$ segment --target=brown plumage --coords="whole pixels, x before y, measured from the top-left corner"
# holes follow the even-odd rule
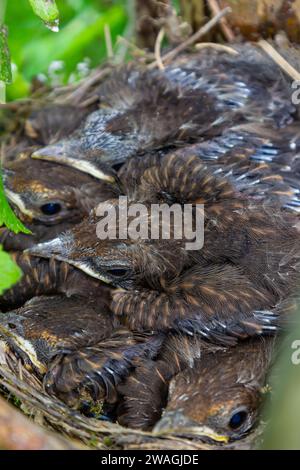
[[[122,326],[109,310],[105,289],[103,295],[96,297],[85,292],[85,296],[72,294],[69,298],[65,295],[34,297],[19,309],[2,314],[0,320],[0,338],[7,343],[7,347],[16,355],[39,377],[44,379],[44,385],[47,391],[63,400],[73,407],[78,407],[86,398],[94,400],[104,400],[115,403],[118,397],[116,387],[132,368],[136,357],[141,357],[153,358],[161,345],[163,339],[160,335],[156,336],[134,334]]]
[[[3,142],[6,142],[3,149],[6,163],[10,163],[16,160],[19,154],[30,149],[32,151],[36,150],[38,146],[51,144],[62,138],[67,136],[75,130],[89,113],[96,109],[95,105],[84,107],[77,107],[72,105],[52,103],[48,100],[32,100],[10,103],[2,106],[3,112],[1,122],[4,131]]]
[[[274,127],[282,127],[293,120],[296,110],[290,101],[290,90],[289,81],[275,64],[260,49],[247,45],[247,48],[237,47],[239,54],[234,56],[218,51],[204,50],[196,55],[181,57],[162,72],[129,66],[122,67],[100,85],[97,91],[100,103],[100,109],[90,114],[82,126],[75,131],[71,136],[36,151],[33,157],[64,163],[91,174],[101,179],[108,168],[117,167],[132,156],[152,151],[163,151],[197,141],[207,140],[217,135],[234,123],[245,123],[249,122],[266,123]]]
[[[238,194],[253,198],[257,201],[280,204],[282,208],[299,215],[300,200],[299,196],[300,186],[300,169],[298,155],[300,144],[299,126],[295,123],[287,126],[281,131],[275,130],[268,126],[254,123],[245,125],[229,127],[219,136],[208,141],[188,146],[179,150],[178,154],[186,157],[195,155],[216,174],[228,178]]]
[[[71,297],[61,296],[48,296],[34,297],[19,309],[1,315],[2,338],[7,328],[7,339],[13,347],[22,355],[21,342],[18,346],[17,336],[30,343],[36,353],[37,360],[44,364],[45,368],[49,365],[53,356],[59,351],[71,351],[95,341],[100,341],[110,336],[114,327],[114,322],[104,299],[103,300],[72,295]],[[30,362],[30,358],[24,356],[25,362]],[[11,332],[11,341],[9,336]]]
[[[111,311],[131,330],[168,332],[175,331],[189,335],[197,335],[217,345],[234,345],[237,341],[248,337],[273,333],[289,316],[284,299],[292,299],[297,291],[299,280],[299,233],[293,226],[298,219],[282,210],[282,200],[256,198],[239,190],[240,181],[232,175],[219,175],[214,172],[197,157],[186,155],[181,156],[177,153],[158,158],[150,157],[150,162],[138,160],[130,162],[119,172],[120,184],[129,199],[129,203],[142,202],[149,208],[151,203],[166,203],[170,206],[175,203],[204,203],[204,247],[199,250],[186,250],[185,240],[145,240],[140,238],[123,240],[99,240],[96,233],[96,227],[99,220],[95,213],[72,230],[50,242],[37,246],[29,251],[38,256],[53,257],[71,264],[93,277],[111,284],[118,289],[112,291]],[[59,393],[59,377],[66,358],[52,376],[52,389]],[[148,223],[148,215],[141,223]],[[109,201],[116,205],[118,201]]]
[[[7,196],[16,210],[17,214],[27,227],[32,231],[33,235],[28,236],[23,234],[14,235],[5,228],[0,229],[0,240],[5,249],[14,251],[27,248],[35,243],[51,239],[63,231],[71,227],[82,220],[96,204],[114,195],[113,177],[107,174],[107,180],[112,182],[98,181],[92,177],[75,169],[52,163],[35,160],[23,155],[3,169],[4,183]]]
[[[80,107],[69,104],[57,104],[47,103],[32,110],[25,120],[24,127],[25,135],[37,145],[46,145],[54,142],[68,135],[78,128],[87,115],[97,108],[95,104],[87,107]]]
[[[93,401],[102,400],[109,404],[115,405],[119,399],[118,386],[134,370],[137,359],[147,359],[155,358],[163,342],[164,335],[139,334],[130,332],[125,326],[114,329],[111,335],[102,341],[94,341],[95,335],[90,338],[91,345],[71,351],[58,351],[50,365],[44,380],[44,385],[48,393],[58,397],[72,407],[77,406],[84,396]]]
[[[101,302],[104,297],[107,299],[107,303],[110,303],[110,289],[104,284],[102,284],[66,263],[60,262],[53,259],[49,260],[40,258],[32,257],[22,252],[16,252],[11,254],[12,258],[21,269],[23,274],[20,281],[0,297],[0,311],[7,311],[21,306],[28,300],[36,296],[43,295],[65,294],[69,297],[73,295],[80,295],[86,298],[93,297]]]
[[[33,157],[64,163],[100,178],[135,154],[144,156],[128,163],[119,173],[120,193],[129,196],[129,203],[142,202],[149,208],[151,203],[205,204],[205,243],[202,250],[190,251],[185,248],[185,240],[117,240],[99,241],[96,235],[97,218],[94,212],[86,221],[50,242],[32,249],[33,254],[66,261],[90,276],[110,283],[118,289],[112,292],[111,311],[132,330],[168,332],[175,330],[187,334],[197,334],[219,345],[235,344],[237,340],[275,331],[283,312],[275,306],[285,297],[292,296],[299,277],[298,260],[299,246],[298,233],[291,225],[296,221],[283,214],[281,208],[291,201],[298,203],[296,192],[285,186],[285,180],[275,168],[249,161],[253,153],[246,153],[246,159],[240,158],[246,147],[263,147],[263,137],[260,144],[240,126],[236,140],[245,139],[242,148],[235,144],[230,154],[211,162],[211,151],[214,146],[232,146],[231,132],[236,133],[236,127],[228,131],[228,125],[263,122],[271,128],[284,126],[294,119],[296,109],[291,105],[286,80],[278,74],[277,66],[265,67],[266,59],[263,54],[251,51],[252,55],[233,58],[217,54],[205,55],[204,62],[198,57],[180,59],[163,73],[125,68],[98,89],[101,105],[72,136],[36,152]],[[94,396],[102,396],[105,385],[102,381],[103,363],[95,351],[82,347],[70,354],[58,354],[46,380],[48,390],[67,400],[93,376],[91,389]],[[110,372],[113,385],[118,382],[118,369],[126,376],[131,363],[122,369],[122,357],[135,359],[137,355],[125,346],[121,356],[116,357]],[[200,151],[196,156],[187,149],[164,155],[169,149],[197,141]],[[44,293],[43,279],[48,290],[48,268],[42,273],[40,293]],[[50,294],[61,285],[59,275]]]
[[[142,202],[149,208],[151,203],[184,204],[205,203],[204,245],[202,249],[189,251],[185,247],[186,239],[154,240],[99,240],[96,233],[96,227],[99,220],[94,212],[86,221],[51,242],[34,247],[30,252],[38,256],[53,257],[72,264],[92,276],[110,283],[120,289],[113,292],[111,308],[116,315],[123,317],[130,328],[142,331],[177,329],[181,331],[197,333],[220,342],[262,333],[275,327],[277,315],[273,317],[274,325],[269,323],[271,315],[258,312],[269,310],[283,298],[293,293],[298,283],[299,233],[284,216],[278,206],[256,203],[254,199],[237,194],[229,178],[213,174],[197,157],[181,158],[177,155],[168,155],[159,160],[156,165],[145,170],[134,188],[127,184],[129,203]],[[142,223],[148,223],[148,215]]]
[[[275,338],[268,337],[247,340],[230,349],[215,348],[199,339],[190,340],[175,336],[168,339],[156,361],[143,361],[133,374],[118,388],[122,397],[118,410],[118,421],[125,426],[147,430],[154,427],[155,431],[167,430],[176,434],[188,434],[192,435],[197,426],[206,426],[214,432],[232,439],[239,439],[255,425],[264,393],[267,377],[274,355]]]

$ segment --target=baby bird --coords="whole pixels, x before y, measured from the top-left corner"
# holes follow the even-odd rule
[[[22,360],[25,365],[39,378],[44,381],[46,390],[64,400],[70,406],[78,408],[86,400],[100,400],[106,398],[107,402],[117,402],[116,384],[110,370],[118,363],[118,382],[122,380],[125,370],[132,368],[133,356],[153,358],[162,343],[162,338],[149,336],[135,335],[121,325],[110,313],[104,291],[102,297],[75,295],[68,297],[64,295],[34,297],[19,309],[2,314],[0,320],[0,339],[5,342],[10,351]],[[55,372],[62,357],[66,357],[64,368],[60,370],[59,390],[51,390],[51,377]],[[76,360],[67,360],[71,358]]]
[[[56,258],[69,263],[91,276],[117,287],[112,293],[111,310],[126,322],[130,329],[142,331],[174,329],[188,333],[197,333],[216,342],[228,341],[262,333],[276,327],[271,323],[278,320],[268,314],[259,313],[269,311],[281,299],[292,294],[296,288],[299,278],[299,233],[276,205],[262,204],[254,198],[238,195],[230,179],[215,174],[196,157],[185,158],[170,154],[158,160],[156,164],[141,172],[140,181],[134,180],[132,186],[128,185],[130,174],[126,180],[126,188],[129,206],[136,202],[143,203],[147,209],[140,220],[141,225],[151,226],[151,204],[190,204],[196,208],[196,204],[204,204],[204,244],[202,249],[186,249],[187,238],[177,239],[170,234],[170,239],[151,239],[148,234],[134,238],[98,240],[97,230],[99,219],[94,211],[90,217],[77,226],[50,242],[38,245],[29,251],[32,255]],[[118,210],[118,200],[111,200],[112,207]]]
[[[292,121],[296,108],[291,104],[288,83],[276,65],[268,59],[264,53],[247,45],[252,53],[237,49],[237,55],[232,56],[221,52],[203,51],[194,56],[184,56],[162,72],[129,66],[123,67],[101,85],[98,90],[100,109],[90,114],[82,126],[69,137],[56,143],[37,150],[32,157],[64,163],[101,179],[109,168],[119,168],[129,157],[159,150],[164,151],[189,143],[209,139],[235,123],[255,122],[268,123],[274,127],[283,126]]]
[[[265,391],[267,377],[273,360],[276,339],[272,337],[254,338],[243,342],[231,348],[214,348],[199,339],[189,340],[174,336],[168,339],[156,361],[144,361],[119,388],[122,398],[118,410],[118,421],[123,425],[133,428],[148,430],[154,428],[154,432],[166,431],[170,433],[195,435],[198,426],[205,426],[213,432],[232,440],[243,438],[256,424]],[[198,359],[195,355],[197,346],[199,350]]]
[[[57,351],[69,351],[90,343],[91,337],[98,341],[110,336],[114,327],[112,318],[104,300],[100,302],[90,298],[84,298],[76,295],[69,297],[61,296],[48,296],[34,297],[19,309],[1,315],[1,336],[7,340],[11,348],[20,354],[26,364],[36,368],[38,372],[45,372],[48,365]]]
[[[96,204],[114,195],[114,185],[104,181],[100,182],[88,175],[74,169],[65,167],[61,165],[31,159],[30,156],[21,156],[3,169],[4,183],[7,197],[14,207],[19,217],[32,232],[31,236],[22,234],[15,235],[4,228],[0,229],[0,241],[4,246],[6,250],[13,251],[25,249],[39,242],[50,239],[82,220]],[[113,181],[113,176],[107,175],[107,181]]]
[[[217,433],[226,436],[231,440],[240,439],[254,427],[257,423],[267,384],[266,380],[272,363],[275,339],[271,337],[252,339],[229,350],[210,354],[196,361],[193,368],[187,369],[176,376],[170,383],[168,403],[161,419],[155,426],[155,430],[171,429],[179,431],[183,428],[191,428],[200,424],[207,426]]]
[[[0,321],[0,340],[6,344],[4,351],[14,353],[36,377],[43,381],[47,391],[74,408],[85,409],[86,403],[98,402],[114,404],[116,417],[120,424],[136,429],[151,430],[154,426],[154,431],[189,435],[201,438],[200,426],[205,426],[206,432],[232,440],[243,438],[255,426],[262,401],[267,374],[272,361],[275,339],[270,337],[248,340],[230,349],[212,345],[201,339],[174,334],[165,337],[136,335],[120,325],[110,313],[105,300],[60,295],[56,296],[33,298],[19,309],[2,315]],[[59,388],[55,389],[51,380],[61,357],[73,359],[64,362],[64,368],[60,370]],[[118,366],[118,376],[110,372]],[[132,372],[127,379],[127,368]]]

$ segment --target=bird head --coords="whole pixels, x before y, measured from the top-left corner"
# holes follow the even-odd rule
[[[192,431],[200,426],[206,426],[215,432],[225,436],[231,440],[240,439],[252,429],[256,423],[261,404],[267,375],[270,367],[274,345],[274,338],[259,338],[242,343],[228,350],[205,355],[200,359],[195,361],[193,368],[189,368],[175,376],[170,383],[168,403],[160,421],[156,425],[153,431],[171,431],[176,433]]]
[[[158,244],[150,240],[133,240],[129,238],[120,240],[112,239],[100,240],[98,236],[98,225],[100,219],[94,210],[86,219],[72,229],[61,234],[56,238],[48,242],[37,244],[28,250],[29,254],[36,256],[48,258],[54,257],[59,260],[67,262],[91,276],[119,288],[127,289],[142,288],[148,286],[157,287],[165,276],[174,277],[182,268],[187,260],[185,252],[181,247],[181,241],[173,240],[173,244],[167,240]],[[118,204],[117,200],[111,200],[111,204]]]
[[[21,219],[25,221],[43,224],[47,226],[51,226],[68,222],[79,222],[89,211],[97,201],[102,199],[103,193],[108,186],[102,185],[91,177],[78,171],[48,162],[44,162],[27,158],[20,158],[5,168],[3,169],[4,183],[5,188],[8,199],[15,207]]]
[[[8,344],[11,351],[21,357],[26,365],[41,373],[45,373],[47,365],[51,363],[54,355],[60,352],[72,351],[96,342],[110,335],[113,328],[113,321],[106,305],[101,300],[83,299],[79,296],[68,297],[62,295],[56,296],[34,297],[19,309],[3,314],[0,321],[0,338]]]
[[[120,170],[120,194],[126,194],[126,201],[119,199],[108,200],[94,209],[88,217],[72,229],[60,235],[55,239],[43,244],[39,244],[30,250],[30,254],[47,258],[52,257],[68,262],[92,276],[110,283],[118,287],[129,289],[142,285],[154,288],[161,284],[161,279],[170,279],[179,275],[183,268],[193,264],[197,256],[194,252],[190,253],[185,248],[186,239],[184,234],[180,239],[175,236],[175,224],[170,223],[170,229],[164,226],[162,218],[156,218],[156,213],[152,210],[154,204],[164,204],[167,209],[175,205],[181,210],[186,203],[195,208],[199,202],[201,212],[203,203],[215,204],[219,200],[232,200],[233,191],[229,183],[210,174],[197,157],[181,158],[174,154],[161,159],[150,156],[149,160],[131,159],[125,169]],[[110,222],[112,229],[116,228],[115,232],[105,232],[105,224]],[[153,228],[158,229],[154,238]],[[134,207],[138,212],[138,219],[136,211],[130,212]],[[137,228],[137,233],[133,233],[133,228]],[[136,219],[139,224],[133,225]]]
[[[116,71],[115,75],[98,87],[97,93],[100,98],[100,109],[89,114],[83,124],[69,136],[34,152],[33,158],[41,159],[63,163],[88,173],[100,179],[106,179],[109,169],[115,169],[134,155],[195,141],[202,135],[212,134],[223,125],[226,120],[221,112],[215,97],[206,92],[200,79],[191,71],[181,69],[177,67],[167,73],[139,68],[126,66]]]
[[[118,111],[107,110],[103,110],[95,111],[89,115],[83,124],[70,136],[60,140],[55,143],[48,145],[37,150],[32,154],[32,158],[54,162],[63,164],[71,167],[93,176],[98,179],[109,182],[114,182],[115,171],[124,163],[126,159],[130,156],[137,150],[137,146],[133,144],[134,137],[130,134],[126,138],[126,134],[122,136],[122,129],[117,129],[113,130],[112,123],[118,114]]]

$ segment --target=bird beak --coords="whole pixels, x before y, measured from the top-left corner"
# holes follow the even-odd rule
[[[61,261],[68,261],[67,250],[67,243],[65,243],[62,237],[58,237],[54,239],[47,242],[37,244],[30,248],[24,251],[33,256],[44,258],[51,258],[53,257]]]
[[[3,168],[1,171],[2,174],[5,191],[5,193],[10,203],[11,203],[23,214],[29,216],[30,220],[31,218],[32,220],[33,214],[31,211],[27,209],[22,198],[20,194],[19,194],[13,190],[13,186],[11,183],[15,175],[14,171],[10,169]]]
[[[31,156],[32,158],[50,161],[69,166],[91,175],[98,179],[112,183],[116,181],[111,171],[105,171],[101,163],[100,158],[94,157],[90,159],[85,155],[84,151],[78,151],[80,148],[80,143],[75,141],[71,143],[68,141],[62,141],[55,144],[47,146],[36,151]]]
[[[13,331],[7,326],[5,325],[5,321],[2,320],[0,324],[0,340],[2,340],[8,344],[8,348],[16,351],[23,356],[25,363],[30,365],[37,370],[40,374],[44,375],[46,372],[46,366],[38,359],[36,351],[32,343]],[[12,316],[11,312],[9,315]]]
[[[101,275],[98,271],[94,270],[91,264],[87,258],[76,256],[73,251],[73,247],[74,243],[72,237],[72,235],[67,232],[67,233],[47,242],[38,244],[24,251],[33,256],[44,258],[54,258],[60,261],[65,262],[73,266],[82,271],[89,276],[98,279],[105,283],[112,283],[109,279],[103,275]]]
[[[164,413],[162,417],[158,422],[153,429],[153,433],[160,435],[168,434],[177,435],[184,437],[196,437],[200,439],[210,439],[216,442],[223,443],[227,443],[229,439],[227,436],[221,435],[217,433],[212,429],[206,426],[202,426],[197,424],[197,423],[186,416],[179,409],[174,411],[168,411]]]

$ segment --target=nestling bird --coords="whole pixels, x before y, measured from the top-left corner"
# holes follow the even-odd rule
[[[138,429],[152,429],[157,422],[155,430],[202,437],[199,426],[205,426],[212,435],[220,435],[227,439],[239,439],[252,429],[256,422],[262,399],[266,377],[272,361],[276,338],[269,337],[247,340],[237,346],[230,348],[214,345],[198,337],[190,337],[176,334],[162,335],[138,335],[121,326],[109,313],[106,302],[78,296],[67,297],[62,296],[36,297],[17,310],[3,314],[0,323],[0,339],[5,341],[9,349],[18,357],[39,377],[44,377],[44,385],[49,393],[63,400],[71,407],[79,408],[89,402],[113,403],[116,407],[115,413],[119,424]]]
[[[114,321],[105,302],[75,295],[70,297],[62,295],[48,296],[34,297],[21,308],[1,315],[1,336],[9,342],[11,348],[18,352],[27,364],[35,368],[37,363],[42,364],[36,371],[44,373],[53,356],[58,351],[72,351],[81,346],[88,345],[92,337],[97,342],[110,336],[114,327]],[[31,356],[26,357],[26,352],[31,352]]]
[[[229,178],[216,175],[196,157],[181,158],[177,155],[170,154],[158,160],[157,164],[143,171],[138,185],[126,186],[129,203],[143,202],[149,210],[150,203],[185,204],[205,203],[204,247],[199,250],[185,250],[186,239],[160,240],[145,239],[99,240],[96,231],[99,218],[94,211],[90,217],[70,231],[47,243],[38,245],[28,251],[37,256],[53,257],[68,262],[91,276],[110,283],[118,289],[112,293],[113,298],[111,306],[114,313],[124,318],[131,329],[144,330],[167,330],[171,328],[201,334],[205,337],[221,341],[261,333],[271,327],[257,311],[270,309],[281,299],[291,294],[296,287],[299,277],[299,235],[277,206],[257,203],[254,198],[238,195]],[[151,222],[148,210],[141,223]],[[117,207],[118,201],[110,201]]]
[[[222,435],[227,436],[230,440],[243,438],[257,423],[261,406],[266,392],[267,378],[274,355],[274,349],[275,339],[271,337],[266,337],[246,341],[229,350],[210,354],[196,361],[193,368],[187,369],[176,376],[170,383],[168,402],[161,420],[155,425],[155,430],[171,429],[176,432],[183,428],[192,429],[200,424],[205,425]]]
[[[133,428],[148,430],[154,427],[154,431],[166,431],[170,433],[190,435],[200,426],[206,426],[214,432],[225,436],[230,439],[239,439],[252,429],[257,420],[265,389],[266,381],[274,356],[276,339],[272,337],[257,338],[244,341],[231,348],[214,348],[200,339],[191,339],[173,336],[168,339],[156,361],[143,361],[140,365],[118,389],[122,397],[118,410],[118,421],[123,425]]]
[[[124,166],[118,175],[124,192],[128,197],[128,206],[136,202],[143,203],[148,210],[153,203],[182,204],[204,204],[204,247],[198,250],[189,250],[185,248],[186,239],[171,238],[167,239],[136,238],[99,240],[97,233],[99,218],[94,210],[88,219],[50,242],[38,245],[29,251],[32,255],[50,257],[69,263],[94,278],[109,283],[117,289],[111,291],[110,309],[129,329],[144,333],[148,331],[166,332],[175,331],[189,335],[197,335],[217,345],[234,345],[238,341],[256,335],[273,334],[286,318],[286,308],[280,306],[284,299],[292,298],[297,291],[299,280],[299,231],[293,227],[297,220],[295,216],[285,215],[280,201],[258,199],[239,190],[231,173],[226,176],[215,173],[197,157],[171,154],[161,157],[150,157],[151,164],[138,158]],[[60,371],[58,367],[52,377],[53,389],[59,390]],[[151,221],[151,213],[147,212],[139,221],[142,227]],[[64,363],[72,358],[61,358],[60,368],[64,370]],[[118,208],[118,200],[110,200],[112,207]]]
[[[26,119],[24,125],[24,132],[27,137],[31,139],[34,144],[39,145],[45,145],[53,143],[69,135],[77,129],[88,115],[98,107],[94,104],[86,107],[80,107],[68,104],[47,103],[32,110]]]
[[[233,56],[217,51],[201,51],[198,55],[182,57],[162,72],[129,66],[123,67],[99,87],[98,92],[100,109],[90,114],[82,126],[69,137],[49,146],[37,150],[32,157],[64,163],[101,179],[110,167],[116,168],[125,162],[128,157],[158,150],[163,151],[197,141],[207,140],[234,124],[249,122],[267,123],[274,127],[283,126],[292,121],[295,114],[295,108],[290,101],[290,90],[288,81],[281,73],[277,65],[270,61],[261,50],[247,46],[251,52],[238,48],[239,54]]]
[[[100,202],[114,196],[114,185],[104,181],[100,182],[94,178],[77,170],[53,163],[34,160],[24,154],[3,169],[4,183],[7,196],[9,200],[14,206],[19,217],[32,232],[30,236],[22,234],[15,235],[4,228],[0,229],[0,241],[4,246],[6,250],[14,251],[28,248],[36,243],[50,239],[79,222],[89,213],[92,208]],[[113,181],[113,176],[107,175],[107,180]]]
[[[104,400],[115,403],[117,399],[116,385],[124,378],[133,367],[134,357],[154,357],[162,342],[162,336],[140,335],[134,334],[127,329],[121,326],[116,317],[112,316],[107,305],[107,301],[104,290],[103,297],[72,295],[68,297],[64,295],[34,297],[19,309],[2,314],[0,320],[0,337],[14,354],[21,358],[25,365],[29,368],[41,379],[45,376],[44,383],[47,391],[57,396],[73,407],[79,407],[85,399]],[[64,368],[60,368],[59,389],[52,389],[51,379],[62,357],[66,357]],[[114,369],[114,378],[110,369]]]

